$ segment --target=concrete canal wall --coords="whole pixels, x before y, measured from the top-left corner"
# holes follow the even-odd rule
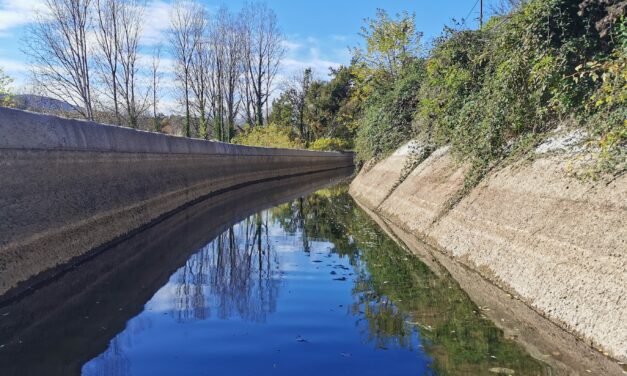
[[[188,258],[230,227],[257,212],[308,194],[330,184],[344,180],[352,174],[352,168],[341,169],[291,177],[246,186],[221,193],[184,209],[143,231],[91,258],[45,285],[11,304],[0,307],[0,337],[4,346],[0,352],[0,369],[3,375],[36,375],[55,376],[80,375],[83,364],[105,351],[113,338],[125,328],[128,321],[143,311],[145,303],[161,288],[165,285],[176,270],[185,264]],[[80,333],[80,335],[70,335],[66,333]],[[42,363],[42,357],[48,360]]]
[[[409,156],[409,147],[403,147],[390,157],[369,168],[363,168],[351,185],[350,192],[361,204],[410,234],[425,241],[460,264],[471,269],[496,286],[522,301],[555,324],[616,359],[627,361],[627,175],[622,175],[609,182],[585,182],[568,176],[565,172],[572,158],[558,153],[538,153],[532,162],[517,163],[494,172],[452,207],[450,203],[463,187],[466,167],[455,162],[446,148],[439,149],[419,165],[401,182],[401,172]]]
[[[225,190],[274,179],[342,168],[353,165],[353,154],[249,147],[172,136],[9,109],[0,107],[0,294],[11,295],[56,272],[59,266],[77,260],[93,251],[189,204]]]

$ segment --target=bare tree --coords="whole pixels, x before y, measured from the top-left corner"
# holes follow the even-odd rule
[[[25,51],[33,61],[32,70],[35,80],[52,96],[70,103],[78,113],[86,119],[93,120],[94,115],[92,105],[92,90],[90,78],[90,63],[88,48],[87,33],[90,26],[89,21],[90,0],[44,0],[44,11],[37,14],[35,22],[29,27],[27,37],[25,41]]]
[[[170,42],[172,49],[172,53],[177,63],[176,76],[177,80],[182,87],[185,110],[185,116],[184,133],[186,137],[190,137],[190,81],[193,55],[197,44],[194,38],[194,33],[196,18],[196,13],[200,12],[202,8],[199,4],[190,1],[178,0],[174,5],[171,19]]]
[[[264,124],[264,106],[266,118],[268,114],[268,102],[279,65],[285,51],[282,45],[282,36],[279,30],[275,13],[264,4],[248,4],[242,12],[243,23],[246,27],[243,39],[244,43],[244,59],[246,75],[244,86],[247,101],[246,106],[254,108],[254,123],[259,126]]]
[[[151,58],[151,81],[152,101],[153,125],[154,131],[161,132],[161,122],[158,116],[158,110],[157,112],[159,96],[158,95],[158,86],[160,83],[162,75],[159,70],[160,68],[160,61],[161,57],[162,47],[161,42],[155,46]]]
[[[210,61],[211,67],[211,73],[209,77],[210,83],[209,87],[211,100],[210,103],[213,122],[213,137],[218,140],[224,141],[225,137],[224,130],[224,98],[223,94],[225,42],[223,26],[221,19],[224,8],[221,8],[216,17],[212,20],[209,34],[211,57]]]
[[[212,23],[210,36],[213,61],[212,62],[211,89],[212,95],[212,111],[214,123],[214,137],[222,141],[229,141],[234,133],[234,128],[240,101],[239,88],[243,71],[242,54],[242,25],[240,18],[232,13],[225,7],[220,7]]]
[[[224,95],[226,111],[226,121],[228,128],[225,141],[229,142],[235,131],[235,123],[241,99],[239,95],[241,77],[244,72],[244,64],[242,63],[243,51],[242,45],[243,25],[241,17],[233,15],[225,9],[223,17],[225,22],[224,29],[224,40],[225,44],[224,55]]]
[[[106,96],[111,95],[116,124],[120,126],[122,122],[119,109],[118,88],[118,83],[117,79],[119,64],[120,26],[120,7],[118,6],[119,0],[97,0],[95,5],[97,24],[95,32],[98,48],[95,54],[96,58],[96,65],[104,84]]]
[[[139,118],[148,108],[148,91],[141,93],[138,84],[138,79],[139,67],[138,62],[139,44],[141,36],[142,26],[142,17],[144,13],[144,6],[140,3],[133,0],[128,0],[117,4],[121,11],[119,15],[120,27],[120,35],[118,47],[119,54],[120,74],[118,81],[118,91],[123,99],[123,105],[126,115],[127,124],[132,128],[137,128]]]
[[[190,67],[190,85],[195,99],[192,105],[198,113],[198,133],[201,138],[206,139],[208,135],[207,126],[207,105],[209,93],[209,81],[211,58],[211,51],[207,36],[208,28],[207,14],[204,8],[200,7],[194,15],[192,22],[192,37],[193,49]]]

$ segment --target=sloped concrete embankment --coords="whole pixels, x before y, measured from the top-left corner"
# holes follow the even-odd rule
[[[342,168],[353,165],[352,154],[249,147],[177,137],[87,122],[0,108],[0,242],[0,294],[12,295],[58,271],[59,266],[78,260],[96,249],[124,236],[189,204],[225,190],[274,179]]]
[[[559,155],[538,155],[533,161],[511,165],[493,173],[451,208],[450,201],[462,190],[466,168],[454,162],[447,148],[439,149],[419,165],[399,184],[400,172],[409,157],[406,148],[367,170],[362,170],[352,183],[350,191],[357,201],[397,226],[430,244],[459,263],[475,271],[488,281],[523,301],[530,307],[564,329],[623,362],[627,359],[627,176],[621,176],[608,183],[583,182],[567,176],[565,172],[569,158]]]

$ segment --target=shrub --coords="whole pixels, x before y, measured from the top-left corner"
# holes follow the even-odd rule
[[[233,143],[244,145],[281,148],[303,149],[304,145],[297,139],[292,139],[290,135],[290,130],[284,127],[280,127],[274,124],[271,124],[267,126],[247,127],[243,132],[239,134],[233,139]]]
[[[589,77],[575,82],[571,78],[577,66],[598,56],[605,56],[613,47],[612,42],[602,40],[595,26],[594,18],[580,15],[577,3],[569,0],[535,0],[526,3],[508,16],[492,18],[481,30],[474,31],[446,29],[442,37],[438,39],[427,61],[425,78],[420,91],[420,104],[415,121],[418,133],[425,140],[436,145],[451,144],[451,150],[458,158],[471,163],[470,181],[478,181],[495,163],[521,147],[531,149],[544,133],[566,118],[577,118],[584,114],[588,93],[593,92],[600,85]],[[613,134],[612,143],[621,136]]]
[[[355,147],[360,161],[366,161],[372,158],[379,158],[389,153],[414,136],[412,125],[413,117],[418,105],[418,93],[423,75],[424,67],[422,60],[416,60],[403,69],[399,78],[386,85],[377,86],[366,101],[355,143]]]
[[[316,140],[308,147],[312,150],[325,151],[343,151],[348,149],[348,143],[344,140],[337,138],[328,138],[324,137]]]
[[[600,83],[598,87],[588,98],[585,106],[586,110],[583,119],[594,138],[599,150],[595,165],[590,173],[594,177],[600,173],[619,173],[625,170],[627,157],[627,20],[623,17],[616,25],[612,38],[617,41],[617,48],[608,56],[602,56],[597,60],[588,62],[576,67],[577,73],[574,77],[575,83],[586,79]]]

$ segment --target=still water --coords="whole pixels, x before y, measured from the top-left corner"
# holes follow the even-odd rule
[[[45,305],[43,295],[38,299],[39,311],[33,312],[32,304],[2,308],[1,312],[36,316],[41,324],[17,322],[3,327],[3,334],[12,333],[7,350],[13,360],[1,359],[14,374],[153,375],[481,375],[498,374],[535,375],[551,374],[551,370],[508,339],[487,319],[450,277],[435,273],[389,238],[352,200],[344,183],[328,186],[276,206],[276,202],[252,203],[251,208],[273,206],[250,215],[240,208],[230,211],[237,222],[215,219],[229,209],[216,204],[202,216],[186,215],[175,224],[164,224],[151,235],[117,247],[125,250],[106,256],[110,259],[78,267],[86,273],[54,282],[45,296],[57,303]],[[233,196],[234,207],[245,207],[246,198]],[[141,250],[152,247],[151,256],[142,256]],[[120,273],[108,275],[115,264]],[[54,310],[48,320],[39,318]],[[178,250],[192,247],[191,253]],[[80,289],[82,284],[95,287]],[[137,257],[135,266],[129,259]],[[206,238],[196,236],[206,232]]]

